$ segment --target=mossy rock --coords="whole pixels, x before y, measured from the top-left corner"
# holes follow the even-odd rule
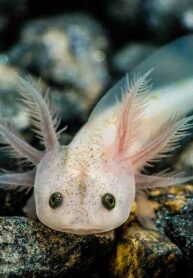
[[[112,262],[112,270],[113,276],[118,277],[124,278],[147,277],[170,277],[175,274],[178,270],[183,258],[182,252],[180,250],[176,245],[170,242],[170,240],[158,233],[153,231],[149,231],[136,226],[137,227],[130,227],[124,232],[121,240],[117,246],[116,254]]]
[[[108,257],[107,256],[111,249],[114,241],[114,232],[99,235],[83,236],[78,236],[55,231],[48,228],[39,222],[23,217],[0,217],[0,277],[65,277],[76,277],[82,273],[87,273],[98,258]]]
[[[128,278],[133,278],[138,277],[142,278],[151,277],[180,277],[183,275],[188,278],[192,270],[193,266],[192,262],[193,250],[193,223],[192,219],[193,207],[193,185],[183,185],[171,187],[151,190],[148,195],[148,205],[150,205],[155,214],[154,222],[158,231],[149,230],[142,228],[137,221],[136,214],[136,204],[134,204],[131,214],[126,224],[124,224],[118,233],[119,240],[118,241],[114,256],[111,261],[111,272],[113,277]]]

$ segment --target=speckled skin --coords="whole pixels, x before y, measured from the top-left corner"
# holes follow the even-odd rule
[[[56,155],[48,154],[44,157],[38,167],[35,182],[35,193],[36,211],[39,219],[46,225],[54,229],[66,232],[70,232],[78,234],[90,234],[98,232],[104,232],[112,229],[122,224],[128,218],[135,194],[135,185],[134,176],[129,169],[118,165],[109,160],[105,155],[101,139],[97,142],[91,144],[89,140],[94,140],[93,135],[88,136],[85,140],[85,127],[74,139],[72,143],[67,147],[61,148]],[[54,210],[48,205],[49,197],[53,191],[60,192],[64,195],[64,200],[62,206]],[[108,192],[116,196],[116,207],[111,211],[104,208],[101,202],[102,196]]]

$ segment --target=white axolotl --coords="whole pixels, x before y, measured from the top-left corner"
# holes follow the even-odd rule
[[[45,147],[45,151],[37,150],[5,125],[1,123],[0,128],[1,142],[7,144],[20,157],[25,158],[35,165],[34,170],[23,173],[8,173],[0,176],[0,184],[5,188],[10,185],[13,189],[21,186],[28,188],[34,187],[34,197],[37,216],[42,223],[55,230],[77,234],[89,234],[109,231],[119,226],[127,220],[135,197],[136,191],[148,188],[163,187],[189,181],[192,177],[180,177],[176,175],[145,175],[139,172],[147,163],[161,158],[176,147],[180,139],[187,135],[193,116],[184,117],[193,107],[193,36],[187,36],[163,48],[141,65],[140,70],[146,74],[140,76],[135,74],[118,82],[102,99],[97,105],[87,122],[75,136],[68,146],[60,146],[58,139],[60,132],[56,132],[58,121],[48,101],[47,95],[39,93],[37,84],[28,80],[20,79],[23,100],[29,109],[37,134],[41,136]],[[159,61],[166,59],[169,70],[169,74],[159,69]],[[150,76],[161,86],[150,93]],[[163,84],[164,78],[172,81],[170,85]],[[173,51],[180,60],[172,60]],[[29,208],[32,198],[25,210],[30,214]],[[153,72],[149,69],[152,67],[156,68]]]

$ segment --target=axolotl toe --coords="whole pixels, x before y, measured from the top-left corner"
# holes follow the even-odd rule
[[[169,151],[177,147],[180,139],[187,135],[187,131],[191,125],[193,116],[183,117],[180,113],[176,116],[177,109],[184,105],[187,109],[181,113],[189,112],[190,106],[190,99],[193,107],[193,92],[189,92],[183,102],[180,95],[175,96],[166,92],[162,95],[159,91],[150,93],[150,83],[151,69],[143,75],[134,75],[119,82],[99,104],[91,115],[88,121],[75,136],[69,145],[61,146],[58,139],[61,131],[57,132],[58,122],[57,117],[50,104],[47,94],[39,92],[40,88],[34,81],[20,78],[20,90],[24,103],[28,108],[36,133],[40,136],[45,147],[45,151],[39,151],[30,145],[8,125],[2,122],[0,126],[1,143],[6,144],[11,147],[11,153],[26,159],[34,164],[34,169],[24,173],[8,173],[0,176],[1,186],[14,189],[21,187],[28,189],[34,187],[35,210],[39,220],[47,226],[56,230],[78,234],[89,234],[109,231],[119,226],[127,220],[137,191],[149,188],[178,184],[189,181],[192,177],[179,177],[179,175],[144,175],[140,171],[144,166],[152,161],[160,159],[167,155]],[[171,107],[166,107],[164,100],[172,103]],[[109,98],[111,105],[104,105]],[[30,215],[29,205],[25,210]],[[112,95],[114,100],[112,104]]]

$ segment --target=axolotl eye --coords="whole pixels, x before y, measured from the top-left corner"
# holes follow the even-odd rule
[[[63,202],[63,195],[59,192],[56,192],[52,193],[49,199],[49,204],[52,209],[55,209],[59,207]]]
[[[103,205],[106,209],[111,210],[115,207],[116,202],[115,198],[112,194],[108,193],[106,193],[102,196],[102,200],[101,200]]]

